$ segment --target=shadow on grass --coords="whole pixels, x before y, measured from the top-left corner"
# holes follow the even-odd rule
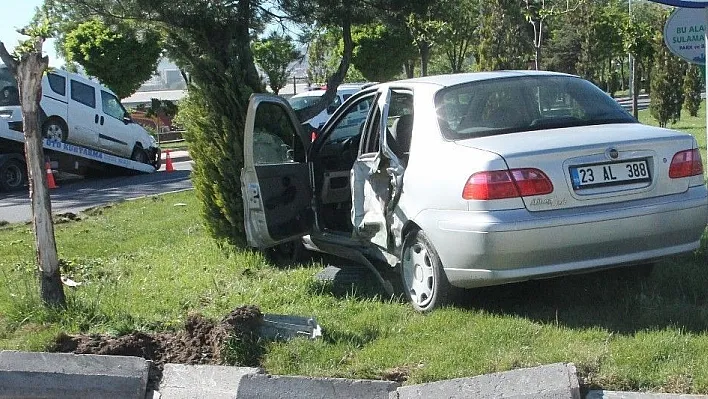
[[[517,316],[543,323],[549,323],[572,328],[600,327],[614,332],[629,334],[648,329],[678,328],[685,332],[704,333],[708,328],[708,235],[706,235],[700,250],[693,254],[671,258],[657,263],[651,269],[643,265],[611,269],[589,273],[465,290],[453,305],[459,308],[484,311],[495,314]],[[324,265],[335,266],[341,269],[337,274],[313,279],[308,289],[314,295],[331,295],[335,297],[404,302],[399,287],[395,298],[390,298],[374,275],[364,267],[350,261],[324,254],[308,253],[305,263],[318,262]],[[394,285],[398,285],[397,276],[393,275],[387,277],[395,279]]]
[[[600,327],[619,333],[632,333],[648,329],[678,328],[686,332],[703,333],[708,327],[708,267],[702,254],[671,259],[656,264],[649,274],[645,266],[627,267],[591,273],[468,290],[457,303],[459,307],[484,310],[491,313],[522,317],[544,323],[551,323],[572,328]]]

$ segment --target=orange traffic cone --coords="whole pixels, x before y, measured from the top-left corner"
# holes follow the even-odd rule
[[[51,168],[50,162],[46,162],[45,165],[47,177],[47,184],[49,189],[53,189],[58,188],[58,187],[55,182],[52,169]]]
[[[170,172],[174,171],[173,165],[172,162],[170,155],[170,150],[166,150],[165,153],[166,156],[165,161],[165,170],[166,172]]]

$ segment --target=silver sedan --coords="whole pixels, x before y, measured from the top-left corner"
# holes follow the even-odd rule
[[[302,131],[287,103],[278,97],[259,95],[252,97],[245,134],[245,166],[242,176],[247,235],[252,246],[263,248],[303,237],[308,247],[342,256],[398,272],[407,297],[416,310],[428,311],[445,304],[454,288],[472,288],[643,263],[697,249],[708,222],[708,195],[697,141],[689,134],[639,124],[611,98],[589,82],[574,76],[547,72],[507,71],[437,76],[385,83],[360,91],[339,108],[316,137]],[[269,161],[261,155],[264,151],[283,152]],[[370,110],[364,120],[350,117],[362,109]],[[265,142],[273,144],[267,149],[257,144]]]

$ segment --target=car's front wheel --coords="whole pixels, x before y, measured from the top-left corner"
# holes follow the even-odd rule
[[[131,156],[131,160],[141,163],[149,163],[149,157],[146,151],[140,145],[136,145],[133,151]]]
[[[408,234],[404,242],[401,261],[401,279],[405,295],[414,308],[420,312],[427,312],[445,305],[450,301],[453,289],[449,283],[443,269],[441,260],[432,244],[423,231],[417,230]]]

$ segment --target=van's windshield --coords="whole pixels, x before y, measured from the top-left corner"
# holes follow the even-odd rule
[[[0,68],[0,106],[19,106],[20,104],[19,93],[16,80],[10,71],[6,66],[2,65]]]

